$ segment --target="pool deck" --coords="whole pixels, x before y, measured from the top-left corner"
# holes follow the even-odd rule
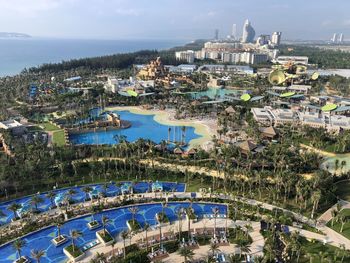
[[[143,115],[155,115],[154,120],[159,123],[163,125],[180,126],[190,126],[195,128],[195,133],[201,136],[201,138],[191,140],[189,144],[190,148],[201,146],[205,149],[209,149],[211,144],[212,137],[217,134],[217,125],[216,121],[208,118],[206,119],[198,119],[176,120],[175,117],[175,110],[166,110],[162,111],[158,110],[147,110],[137,106],[121,106],[119,107],[107,107],[106,110],[111,111],[130,111],[131,113]]]
[[[263,255],[264,238],[260,233],[260,222],[253,222],[252,226],[254,230],[249,233],[253,240],[251,247],[252,255]],[[105,247],[100,244],[86,252],[86,256],[80,262],[86,263],[91,262],[92,257],[98,253],[111,254],[113,249],[111,246]],[[198,222],[191,224],[191,229],[192,233],[195,229],[203,229],[204,227],[207,229],[214,229],[214,219],[203,219]],[[178,221],[171,225],[162,227],[162,233],[177,233],[179,228],[179,223]],[[195,254],[195,259],[203,258],[207,255],[209,246],[200,246],[199,249],[194,250]],[[220,246],[220,249],[228,254],[235,252],[239,253],[239,249],[233,243],[228,246]],[[230,229],[237,226],[244,228],[245,224],[246,225],[251,223],[247,221],[241,221],[233,222],[232,220],[228,220],[227,225]],[[164,262],[182,262],[183,258],[176,253],[173,253],[167,258],[161,261]],[[139,240],[145,240],[145,231],[137,234],[132,237],[131,244],[135,244]],[[153,236],[159,237],[159,229],[148,231],[147,234],[150,241]],[[216,224],[217,228],[225,228],[226,224],[226,219],[217,219]],[[119,239],[114,247],[115,251],[123,249],[123,241]],[[183,231],[187,231],[187,226],[182,226]],[[130,239],[127,239],[126,244],[130,245]]]
[[[350,249],[350,241],[340,234],[330,229],[321,223],[318,223],[315,227],[325,234],[319,234],[297,228],[289,227],[289,231],[298,231],[301,235],[311,239],[315,239],[321,242],[326,240],[329,244],[337,247],[341,247],[343,243],[347,249]],[[273,210],[276,206],[250,199],[242,198],[243,197],[238,198],[234,196],[221,194],[215,194],[211,197],[216,197],[225,200],[225,199],[232,200],[238,200],[244,203],[255,206],[259,205],[263,208],[269,210]],[[137,201],[137,199],[150,198],[170,198],[174,195],[179,198],[187,200],[191,197],[191,193],[172,193],[168,195],[161,193],[147,193],[140,196],[131,197]],[[82,262],[89,262],[87,259],[91,258],[95,252],[112,253],[112,247],[103,247],[99,245],[86,252],[86,256]],[[213,224],[214,220],[212,219],[203,219],[198,222],[192,224],[192,229],[208,228]],[[254,231],[250,233],[253,238],[254,242],[260,240],[259,233],[260,225],[256,222],[249,222],[252,224]],[[289,211],[291,213],[300,221],[310,225],[315,226],[315,221],[296,213]],[[172,225],[162,228],[164,233],[168,231],[170,232],[176,230],[176,225],[179,224],[175,221]],[[218,218],[217,223],[218,227],[226,226],[226,219]],[[255,245],[252,245],[252,251],[259,252],[259,248],[263,246],[260,242]],[[239,223],[239,221],[234,222],[227,218],[227,227],[232,227]],[[148,232],[148,236],[157,235],[159,232],[156,228]],[[195,199],[203,197],[208,197],[208,194],[196,193]],[[138,238],[142,238],[143,233],[139,233],[140,236],[134,236],[131,242],[135,242]],[[122,241],[118,239],[115,249],[122,247]],[[112,202],[116,197],[105,198],[104,202]],[[78,204],[78,206],[91,206],[90,202]],[[176,255],[171,254],[168,260],[174,256],[176,258]],[[46,214],[47,216],[55,211],[51,211]],[[203,203],[209,204],[212,202],[204,202]],[[175,261],[165,261],[168,262],[177,262],[176,260]],[[182,229],[185,231],[186,227]],[[129,245],[129,239],[127,243]],[[202,203],[200,202],[195,202],[196,203]],[[287,211],[289,210],[281,209]]]

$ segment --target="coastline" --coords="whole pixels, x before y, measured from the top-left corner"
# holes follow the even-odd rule
[[[117,106],[113,107],[106,107],[106,110],[113,111],[128,111],[135,114],[146,115],[154,115],[154,120],[159,123],[163,125],[176,126],[189,126],[195,128],[195,134],[200,135],[201,138],[194,139],[189,142],[189,147],[194,148],[200,146],[205,149],[210,147],[212,136],[216,134],[216,124],[214,121],[194,120],[177,120],[174,118],[175,112],[171,110],[160,111],[158,110],[149,110],[143,109],[138,106]]]

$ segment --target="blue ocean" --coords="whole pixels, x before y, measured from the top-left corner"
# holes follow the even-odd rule
[[[120,53],[130,52],[147,49],[157,49],[157,50],[170,48],[178,45],[182,45],[187,41],[181,40],[93,40],[59,39],[49,39],[32,38],[28,39],[0,39],[0,76],[13,75],[20,73],[25,68],[36,66],[46,63],[55,62],[59,62],[76,58],[90,57],[108,55]]]

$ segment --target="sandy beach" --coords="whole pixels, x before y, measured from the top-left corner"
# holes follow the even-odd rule
[[[217,126],[216,121],[207,119],[203,120],[192,119],[186,120],[176,120],[174,117],[176,112],[172,110],[166,110],[162,111],[158,110],[147,110],[137,106],[124,106],[122,107],[107,107],[106,110],[111,111],[130,111],[131,113],[143,115],[155,115],[154,118],[155,121],[163,125],[178,126],[190,126],[195,128],[195,133],[201,136],[201,138],[195,139],[190,141],[189,144],[190,148],[199,147],[199,146],[205,149],[209,148],[212,140],[212,136],[217,134]]]

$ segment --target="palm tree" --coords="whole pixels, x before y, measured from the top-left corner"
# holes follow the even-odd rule
[[[18,258],[21,258],[21,251],[24,246],[26,246],[26,241],[22,239],[16,239],[13,243],[13,247],[14,247],[18,254]]]
[[[239,247],[240,251],[240,256],[241,258],[242,254],[247,254],[251,252],[250,247],[250,245],[246,243],[246,241],[242,239],[238,239],[237,242],[237,246]]]
[[[106,198],[107,194],[107,191],[109,187],[109,184],[108,183],[104,183],[102,187],[103,189],[103,194]]]
[[[107,262],[107,258],[105,254],[103,253],[101,253],[97,252],[95,257],[93,258],[99,263],[105,263]]]
[[[132,221],[135,222],[135,216],[139,210],[138,207],[134,206],[132,207],[131,207],[128,209],[132,215]]]
[[[209,248],[209,252],[210,251],[212,256],[215,257],[213,256],[221,251],[219,248],[219,245],[216,243],[211,243]]]
[[[314,218],[314,214],[318,207],[319,202],[321,198],[321,192],[322,191],[318,190],[314,192],[313,193],[311,197],[312,203],[313,201],[313,206],[311,214],[311,218]]]
[[[121,233],[121,237],[123,240],[123,254],[125,260],[126,257],[126,239],[128,238],[129,234],[127,231],[122,231]]]
[[[216,223],[217,217],[219,213],[219,209],[218,207],[214,207],[212,210],[214,217],[214,239],[216,236]]]
[[[111,243],[112,248],[112,252],[113,258],[115,255],[115,249],[114,248],[116,244],[116,242],[114,239]]]
[[[247,224],[245,225],[246,231],[246,235],[248,238],[249,232],[253,231],[253,228],[251,224]]]
[[[75,252],[75,248],[76,248],[75,244],[75,240],[82,236],[82,232],[74,229],[70,231],[70,235],[72,242],[72,248],[73,252]]]
[[[166,202],[162,202],[161,205],[162,205],[162,209],[161,216],[160,215],[158,222],[159,220],[159,246],[161,249],[162,245],[162,224],[165,218],[165,207],[167,207],[167,203]],[[159,217],[159,214],[158,215]]]
[[[67,194],[68,197],[69,195],[69,201],[70,201],[74,194],[75,195],[77,193],[76,190],[72,189],[69,189],[66,194]]]
[[[111,221],[108,217],[103,215],[101,220],[102,222],[104,236],[106,236],[106,227]]]
[[[145,224],[143,228],[145,232],[146,240],[146,250],[148,253],[148,232],[150,229],[150,224],[146,223]]]
[[[49,191],[46,195],[46,197],[50,200],[51,204],[52,209],[54,206],[55,208],[54,198],[56,197],[56,193],[52,191]]]
[[[92,191],[93,190],[92,187],[88,186],[85,186],[85,188],[84,186],[82,190],[85,194],[85,200],[86,202],[89,198],[89,195]],[[91,199],[92,201],[92,198]]]
[[[35,207],[35,211],[38,211],[38,204],[42,203],[44,202],[43,198],[38,195],[35,195],[31,198],[30,203]]]
[[[188,225],[188,239],[190,239],[190,233],[191,233],[190,229],[191,219],[193,216],[193,214],[194,212],[192,207],[189,207],[185,209],[186,215],[187,215]]]
[[[31,249],[31,257],[37,261],[37,263],[40,263],[41,256],[42,257],[47,253],[43,250],[37,250],[33,249],[32,251]]]
[[[11,204],[6,208],[11,211],[12,211],[14,215],[14,219],[17,219],[18,217],[17,211],[22,208],[22,205],[17,203],[13,203]]]
[[[340,233],[344,232],[343,231],[344,226],[347,222],[348,221],[346,216],[344,214],[340,214],[339,219],[341,223],[341,226]]]
[[[183,247],[179,249],[178,254],[184,257],[184,262],[186,263],[189,261],[187,260],[192,260],[194,255],[193,251],[189,248],[187,247]]]
[[[62,224],[62,222],[58,221],[56,222],[55,223],[57,230],[57,237],[61,236],[61,232],[60,231]]]
[[[184,214],[185,214],[184,209],[183,207],[180,207],[177,211],[176,213],[179,224],[179,230],[178,228],[179,234],[179,240],[180,242],[182,231],[182,221]]]

